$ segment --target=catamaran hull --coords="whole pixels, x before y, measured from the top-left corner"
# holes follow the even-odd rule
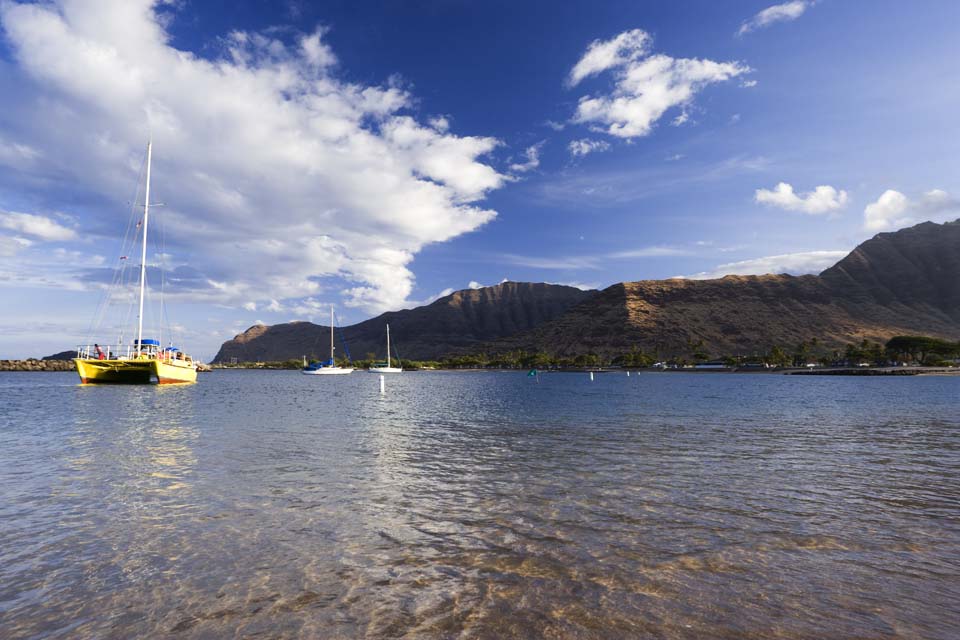
[[[83,384],[179,384],[196,382],[197,372],[195,365],[185,362],[177,362],[169,363],[158,360],[104,360],[75,358],[75,362],[78,374]]]
[[[369,372],[378,373],[399,373],[403,372],[403,368],[393,367],[372,367],[368,369]]]

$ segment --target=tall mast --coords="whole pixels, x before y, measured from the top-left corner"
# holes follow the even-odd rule
[[[389,324],[386,325],[387,341],[387,367],[391,367],[390,348],[390,337]]]
[[[334,320],[334,310],[333,305],[331,305],[330,316],[330,322],[331,344],[331,353],[330,351],[331,359],[331,366],[335,366],[334,351],[334,326],[333,328]]]
[[[152,150],[152,139],[149,139],[147,147],[147,154],[146,177],[144,208],[143,225],[143,239],[141,259],[140,286],[140,297],[139,304],[137,344],[138,351],[143,351],[142,333],[143,323],[143,314],[145,291],[146,267],[147,235],[150,193],[151,158]]]

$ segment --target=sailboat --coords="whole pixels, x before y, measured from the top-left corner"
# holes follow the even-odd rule
[[[173,346],[162,347],[160,340],[143,338],[144,303],[146,288],[146,260],[150,197],[150,178],[152,154],[152,141],[148,141],[147,147],[144,209],[142,221],[142,241],[139,286],[139,308],[136,340],[129,344],[122,343],[102,346],[98,343],[79,346],[74,360],[77,372],[83,384],[102,383],[149,384],[194,383],[197,379],[197,365],[190,356]]]
[[[313,375],[339,375],[352,373],[354,369],[351,367],[340,367],[336,365],[334,357],[334,311],[331,304],[330,317],[330,357],[328,361],[312,363],[308,365],[304,356],[304,366],[302,370],[302,374]]]
[[[392,367],[391,364],[390,337],[390,331],[389,324],[386,325],[387,347],[387,359],[385,365],[379,363],[369,368],[369,372],[382,373],[400,373],[403,371],[402,367]]]

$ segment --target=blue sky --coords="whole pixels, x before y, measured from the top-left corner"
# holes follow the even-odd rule
[[[117,263],[148,135],[155,143],[154,199],[164,232],[163,257],[152,251],[148,263],[168,269],[168,313],[183,344],[208,360],[223,341],[256,322],[322,321],[331,302],[345,324],[434,299],[443,292],[510,279],[602,287],[624,280],[772,272],[817,273],[871,235],[924,220],[960,218],[955,160],[960,150],[960,37],[960,5],[954,2],[690,2],[289,2],[64,2],[39,4],[0,3],[0,305],[0,358],[46,355],[88,339],[103,285]]]

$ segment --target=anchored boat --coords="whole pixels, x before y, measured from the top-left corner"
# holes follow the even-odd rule
[[[304,366],[302,370],[302,374],[313,375],[337,375],[350,374],[355,370],[351,367],[341,367],[336,365],[334,354],[335,349],[334,344],[334,312],[333,307],[331,304],[330,317],[330,358],[326,361],[307,364],[304,356]]]
[[[402,367],[392,367],[391,364],[390,337],[390,331],[389,324],[386,325],[387,347],[387,358],[386,363],[378,363],[368,369],[370,372],[381,373],[400,373],[403,371]]]
[[[102,346],[98,343],[79,346],[77,356],[74,360],[81,383],[149,384],[192,383],[197,380],[197,365],[190,356],[173,346],[163,348],[159,339],[144,339],[143,332],[144,301],[147,287],[146,276],[146,259],[150,198],[150,178],[152,154],[152,140],[147,145],[143,217],[136,227],[142,231],[141,258],[139,280],[139,306],[136,340],[126,344],[121,340],[115,344]]]

